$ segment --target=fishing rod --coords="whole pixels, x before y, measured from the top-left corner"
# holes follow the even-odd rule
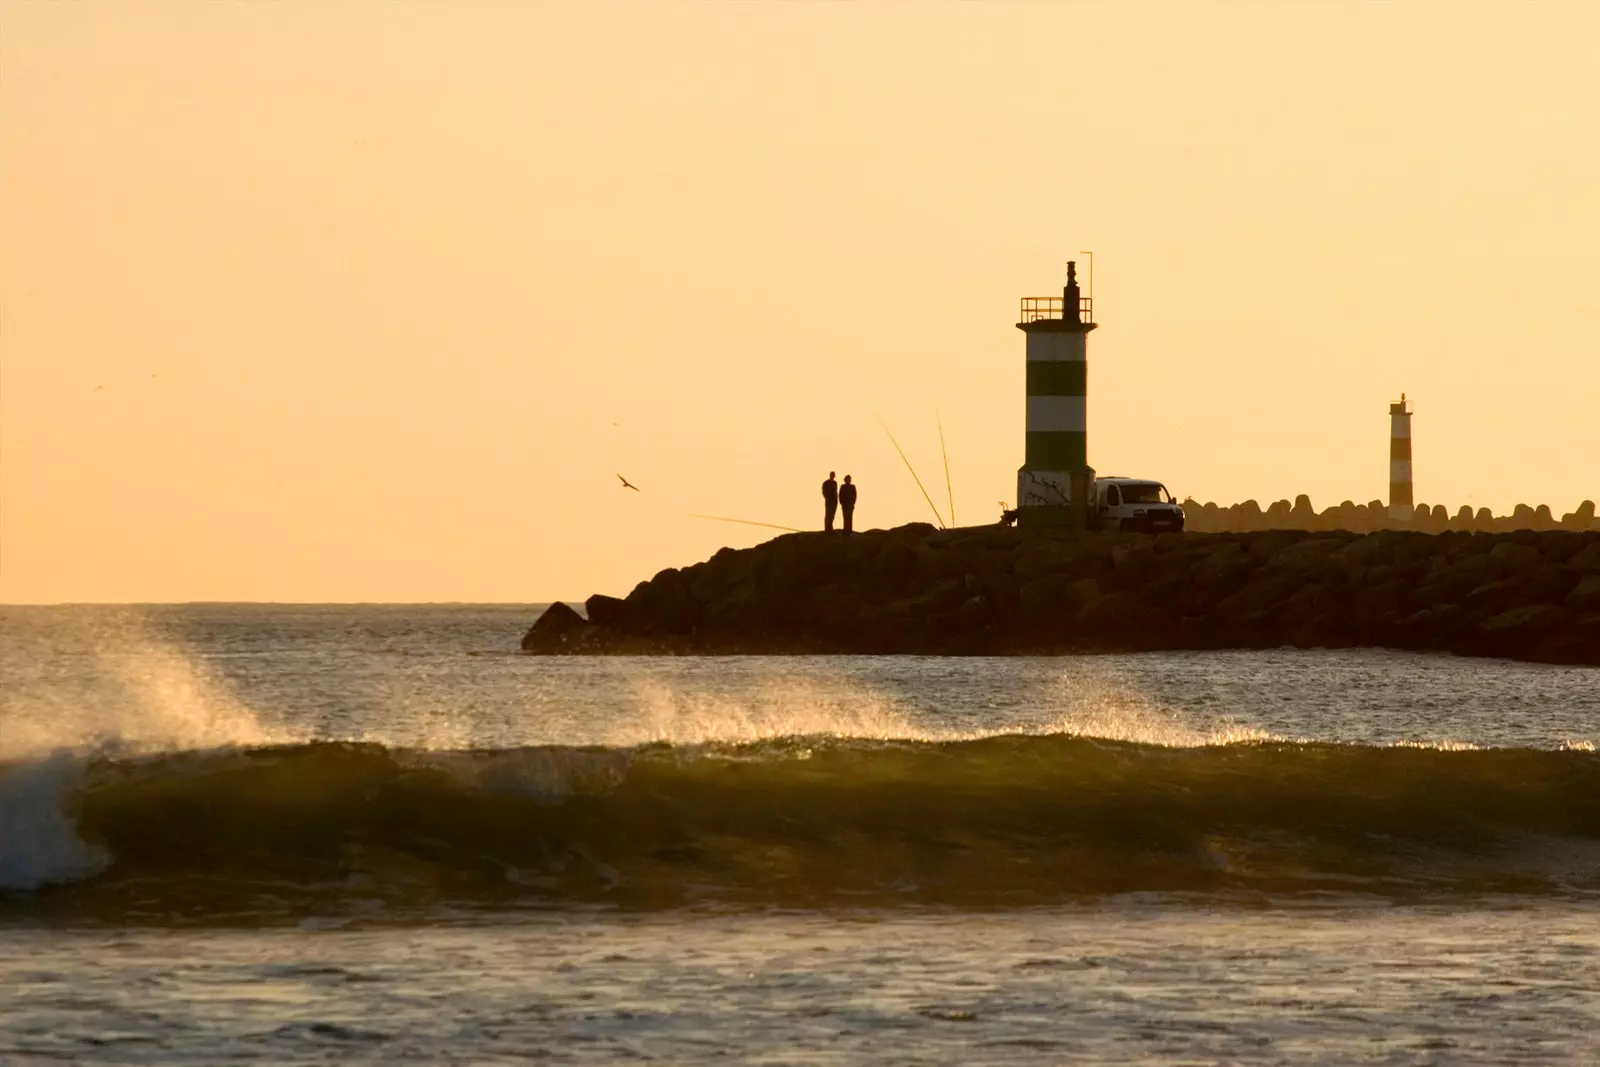
[[[888,436],[914,480],[919,489],[932,510],[941,529],[947,528],[945,523],[920,479],[886,423],[879,417],[878,422]]]
[[[707,520],[741,524],[776,529],[788,532],[804,532],[799,529],[776,524],[741,519],[700,514],[692,514],[688,517]]]
[[[947,451],[942,426],[942,418],[936,410],[936,421],[938,429],[947,487],[948,502],[951,516],[950,525],[954,528],[957,524],[953,498],[953,487],[950,476]]]

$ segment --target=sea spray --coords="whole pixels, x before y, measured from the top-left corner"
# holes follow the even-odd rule
[[[741,744],[786,737],[827,737],[887,740],[955,741],[1021,733],[1047,733],[1176,747],[1273,740],[1275,735],[1222,716],[1182,716],[1112,671],[1071,662],[1028,696],[1032,705],[1059,709],[1048,723],[1025,727],[990,708],[947,707],[940,710],[954,713],[950,725],[934,725],[907,694],[865,685],[847,676],[827,680],[804,674],[776,674],[756,688],[724,693],[687,687],[657,662],[644,671],[622,659],[615,668],[628,678],[632,699],[617,708],[605,732],[606,743],[615,746],[660,742],[682,745],[709,743]],[[971,724],[987,716],[993,724],[981,727]]]
[[[1060,708],[1048,731],[1069,736],[1169,747],[1190,747],[1279,740],[1266,731],[1221,718],[1200,725],[1192,714],[1183,718],[1106,670],[1085,666],[1075,666],[1060,673],[1046,692],[1040,694],[1046,706]]]
[[[87,878],[105,869],[114,858],[105,846],[84,841],[75,823],[76,799],[90,765],[155,753],[256,746],[289,739],[289,732],[264,728],[255,714],[210,674],[199,660],[168,639],[157,636],[144,617],[131,609],[79,618],[56,636],[83,649],[103,684],[91,693],[32,689],[27,700],[9,693],[3,711],[4,732],[0,734],[0,890],[26,890]]]
[[[633,679],[634,706],[611,727],[610,743],[620,745],[660,742],[679,745],[751,743],[773,738],[813,736],[876,739],[894,738],[931,740],[954,736],[948,732],[933,732],[915,727],[893,698],[844,681],[825,683],[811,678],[779,676],[766,682],[758,692],[733,695],[686,691],[657,676],[643,676]]]
[[[104,850],[85,843],[79,836],[66,807],[84,767],[81,758],[64,752],[39,760],[0,767],[0,890],[33,890],[48,884],[74,881],[99,873],[110,860]]]
[[[143,613],[133,609],[105,609],[57,622],[53,637],[60,647],[74,650],[93,669],[85,673],[95,684],[70,687],[20,686],[6,696],[3,712],[5,731],[0,737],[0,761],[13,761],[65,749],[83,752],[133,753],[276,743],[296,739],[294,732],[268,727],[197,657],[168,635],[160,634]],[[7,671],[25,666],[8,660]]]

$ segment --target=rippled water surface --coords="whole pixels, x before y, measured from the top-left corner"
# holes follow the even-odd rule
[[[1589,1063],[1600,1050],[1600,670],[1366,651],[1179,653],[1051,659],[830,658],[542,659],[513,654],[534,607],[218,607],[0,609],[0,990],[0,1062],[395,1062],[619,1061],[907,1062]]]
[[[824,1063],[1202,1062],[1249,1063],[1593,1063],[1600,937],[1592,912],[1578,908],[1216,912],[1190,904],[1125,901],[1090,909],[995,915],[578,917],[493,926],[192,932],[11,931],[0,951],[0,982],[17,994],[0,1001],[0,1056],[22,1063],[29,1054],[105,1062],[514,1062],[530,1056],[564,1062],[747,1060]]]

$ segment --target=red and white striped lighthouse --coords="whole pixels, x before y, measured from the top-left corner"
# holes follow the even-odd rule
[[[1411,415],[1403,392],[1399,402],[1390,404],[1391,427],[1389,509],[1391,518],[1398,522],[1409,522],[1413,516],[1414,503],[1411,436]]]

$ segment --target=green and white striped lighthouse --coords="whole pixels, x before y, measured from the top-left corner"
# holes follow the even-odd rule
[[[1087,378],[1086,337],[1095,327],[1091,299],[1081,296],[1074,262],[1068,262],[1068,278],[1061,297],[1023,297],[1018,327],[1026,334],[1026,436],[1024,465],[1018,471],[1017,505],[1019,525],[1083,525],[1093,483],[1093,472],[1087,461]]]

